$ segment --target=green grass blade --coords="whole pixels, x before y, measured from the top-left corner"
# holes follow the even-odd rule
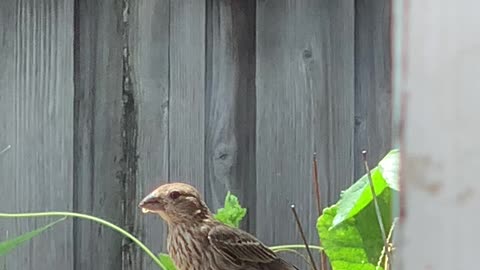
[[[10,252],[19,246],[45,231],[51,227],[62,221],[66,219],[66,217],[57,220],[44,226],[29,232],[23,234],[17,237],[1,242],[0,243],[0,256],[3,256]]]

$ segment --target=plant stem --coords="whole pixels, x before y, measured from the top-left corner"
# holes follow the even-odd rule
[[[73,217],[90,220],[106,226],[122,234],[131,240],[141,248],[146,254],[150,256],[155,263],[164,270],[168,270],[160,261],[154,253],[139,240],[134,236],[125,230],[112,223],[97,217],[92,216],[84,214],[71,212],[38,212],[36,213],[0,213],[0,218],[18,218],[41,217],[51,217],[56,216],[69,217]]]
[[[284,249],[304,249],[306,248],[305,245],[296,244],[292,244],[290,245],[282,245],[272,246],[269,248],[273,251],[276,251]],[[311,245],[309,245],[309,248],[314,249],[321,251],[323,250],[323,248],[319,246]]]
[[[385,269],[391,269],[392,262],[394,258],[393,259],[392,251],[390,247],[390,243],[392,242],[393,232],[395,228],[396,223],[398,219],[399,218],[395,218],[391,226],[389,233],[387,237],[387,243],[389,244],[388,248],[385,252],[386,256],[386,262]],[[393,242],[392,245],[393,247]]]
[[[322,214],[322,208],[321,203],[320,188],[318,176],[318,164],[317,159],[316,152],[314,152],[313,157],[313,180],[315,188],[316,194],[315,192],[316,197],[318,214],[319,218]],[[327,270],[327,259],[324,251],[322,249],[320,252],[320,266],[321,270]],[[321,246],[321,241],[319,238],[319,243]]]
[[[386,251],[386,255],[388,259],[389,256],[388,249],[388,245],[387,238],[385,230],[381,213],[378,201],[373,183],[370,169],[368,164],[367,157],[367,150],[362,150],[362,154],[364,165],[372,194],[376,215],[379,225],[384,243],[384,247]]]
[[[313,256],[310,251],[309,246],[304,233],[303,228],[300,221],[297,213],[295,209],[295,205],[291,205],[291,209],[293,213],[297,224],[301,235],[305,245],[305,247],[312,263],[312,268],[313,266],[314,270],[317,270],[316,266],[315,261],[313,258]]]
[[[320,216],[322,213],[321,200],[320,193],[320,189],[318,175],[318,168],[316,154],[315,152],[313,155],[313,180],[315,188],[315,192],[317,205],[318,215]]]

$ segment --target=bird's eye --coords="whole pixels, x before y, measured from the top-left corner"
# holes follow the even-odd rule
[[[173,200],[176,200],[179,196],[180,198],[180,193],[177,191],[173,191],[169,193],[169,197]]]

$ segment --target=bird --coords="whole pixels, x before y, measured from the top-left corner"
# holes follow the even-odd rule
[[[165,221],[168,227],[167,246],[168,253],[178,270],[297,270],[299,269],[281,258],[253,235],[241,229],[224,224],[216,220],[196,188],[191,185],[180,182],[162,184],[140,201],[139,206],[143,213],[157,214]]]

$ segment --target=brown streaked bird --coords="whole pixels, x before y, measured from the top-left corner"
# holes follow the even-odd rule
[[[201,197],[199,193],[193,186],[183,183],[169,183],[161,186],[148,195],[140,202],[139,206],[144,213],[150,212],[158,215],[168,223],[169,232],[167,241],[168,251],[178,270],[295,270],[299,269],[282,259],[252,235],[239,229],[225,225],[214,219],[213,215]]]

